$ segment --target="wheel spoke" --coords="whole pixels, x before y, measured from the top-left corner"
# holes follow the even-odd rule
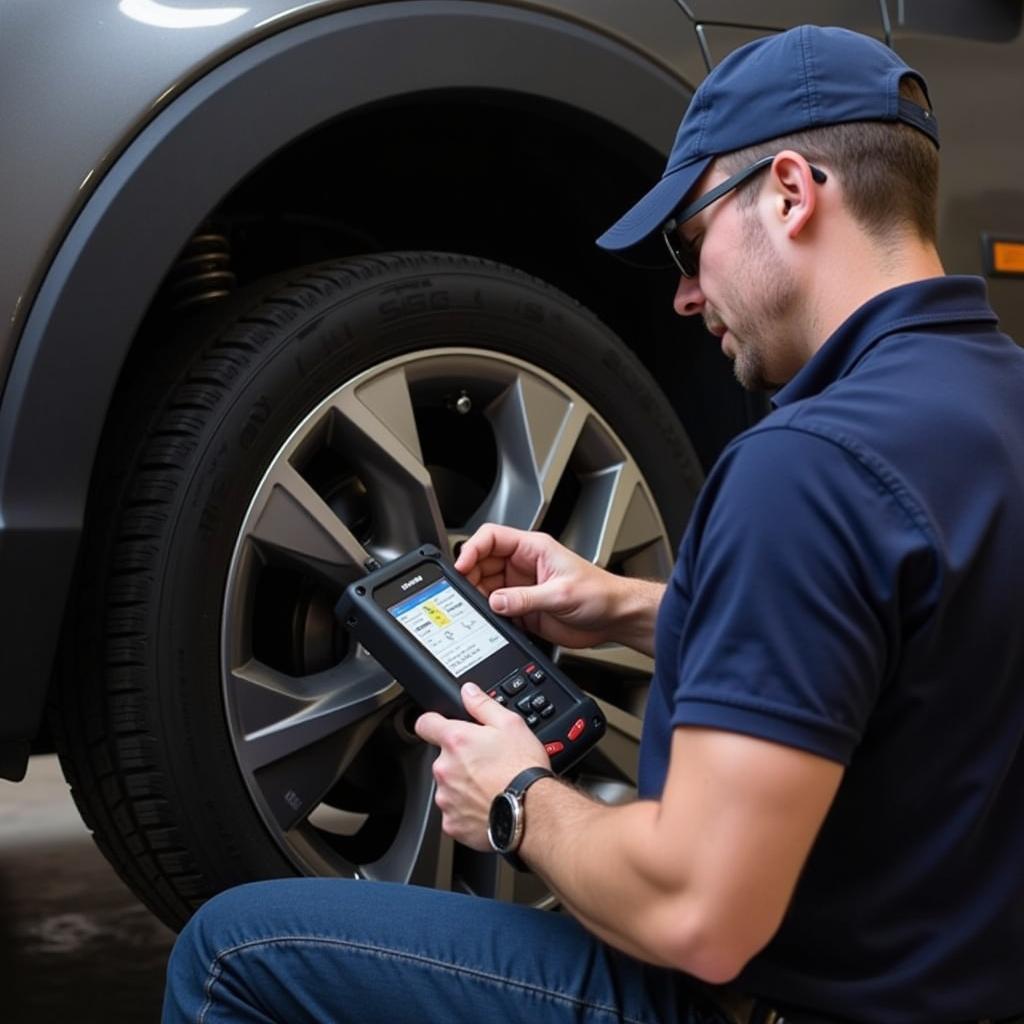
[[[259,768],[305,747],[364,718],[398,698],[402,692],[401,686],[372,659],[361,657],[347,660],[342,666],[309,676],[293,677],[277,671],[253,658],[232,671],[233,699],[252,768]]]
[[[648,677],[653,674],[654,662],[650,656],[621,644],[609,643],[593,647],[574,649],[558,647],[553,653],[555,660],[561,663],[576,661],[615,671],[617,675],[633,674]]]
[[[287,831],[310,813],[339,778],[403,690],[372,660],[348,661],[341,686],[338,669],[295,680],[252,659],[232,672],[233,709],[238,717],[237,749],[241,766],[254,775],[282,828]]]
[[[351,578],[352,566],[361,567],[368,556],[366,550],[314,489],[285,459],[274,469],[268,494],[249,536],[258,543],[270,559],[298,565],[320,578],[338,583]]]
[[[548,384],[533,377],[521,375],[487,409],[498,447],[498,472],[490,494],[465,527],[469,532],[488,520],[525,529],[534,528],[541,522],[568,464],[588,418],[589,410],[581,403],[572,400]]]
[[[631,552],[653,543],[664,543],[664,528],[633,462],[623,461],[588,474],[582,480],[582,493],[561,541],[582,556],[602,566],[607,566],[616,556]]]
[[[427,540],[441,545],[445,535],[445,527],[431,476],[424,462],[405,370],[400,367],[372,378],[357,388],[342,391],[333,400],[336,433],[344,446],[360,453],[361,474],[372,503],[380,541],[374,546],[378,556],[395,556]]]
[[[445,890],[452,889],[454,841],[442,831],[442,815],[434,802],[435,784],[430,770],[436,751],[431,746],[417,745],[401,761],[406,790],[406,804],[396,841],[379,860],[364,866],[362,872],[367,878],[423,885]]]

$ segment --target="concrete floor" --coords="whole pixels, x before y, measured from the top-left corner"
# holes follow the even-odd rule
[[[55,756],[33,757],[26,780],[18,785],[0,781],[0,1020],[5,1024],[148,1024],[159,1021],[165,965],[174,937],[126,888],[96,848],[75,809]]]

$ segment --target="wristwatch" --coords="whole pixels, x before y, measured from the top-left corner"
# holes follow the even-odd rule
[[[535,766],[526,769],[515,776],[505,789],[493,799],[489,814],[488,839],[493,849],[504,857],[517,870],[526,872],[529,868],[516,853],[521,844],[525,829],[524,797],[527,789],[538,780],[547,777],[555,777],[555,773],[546,767]]]

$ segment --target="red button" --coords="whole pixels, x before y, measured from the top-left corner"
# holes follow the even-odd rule
[[[552,756],[564,750],[564,744],[560,741],[553,741],[545,744],[545,750],[548,755]]]
[[[574,741],[581,735],[585,728],[585,723],[584,719],[580,718],[573,724],[568,733],[567,736],[570,741]]]

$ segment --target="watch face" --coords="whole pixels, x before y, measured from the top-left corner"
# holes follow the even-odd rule
[[[517,822],[516,809],[513,805],[513,800],[504,793],[500,793],[493,801],[490,809],[488,835],[492,846],[499,852],[507,852],[514,842]]]

